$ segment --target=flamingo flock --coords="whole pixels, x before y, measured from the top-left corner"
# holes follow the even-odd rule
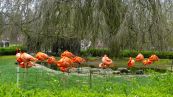
[[[24,52],[21,52],[17,51],[16,56],[16,60],[19,64],[19,67],[22,68],[27,68],[27,69],[32,67],[33,65],[34,67],[35,62],[39,62],[37,61],[43,62],[45,61],[46,62],[50,65],[53,64],[57,66],[62,72],[68,72],[68,69],[73,66],[71,65],[74,63],[80,64],[85,62],[85,59],[82,58],[78,56],[76,56],[72,53],[66,50],[67,51],[64,51],[61,55],[61,56],[60,60],[55,60],[57,59],[53,56],[49,56],[46,54],[42,52],[40,52],[36,53],[35,57],[31,56],[31,55]]]
[[[87,61],[84,58],[77,56],[70,52],[66,50],[67,51],[65,51],[60,55],[61,57],[59,60],[55,60],[57,59],[53,56],[49,56],[46,54],[42,52],[40,52],[36,53],[35,57],[31,56],[32,55],[25,53],[27,52],[21,52],[17,51],[16,56],[16,60],[19,64],[19,67],[22,68],[32,68],[30,67],[34,66],[35,62],[46,62],[50,65],[53,64],[57,66],[60,70],[60,71],[64,72],[68,72],[68,69],[72,67],[74,63],[79,64],[79,65]],[[140,62],[145,66],[150,65],[154,62],[159,60],[158,56],[154,54],[149,57],[150,58],[145,59],[143,55],[144,54],[139,53],[136,57],[135,60],[131,57],[130,57],[127,66],[128,64],[128,68],[134,67],[135,66],[135,62]],[[99,67],[103,69],[109,68],[112,63],[112,60],[106,55],[105,54],[102,58],[102,63],[99,64]]]
[[[154,62],[159,60],[158,56],[154,54],[149,57],[150,58],[144,59],[144,56],[140,53],[136,56],[136,60],[132,59],[132,57],[129,58],[128,65],[129,68],[134,67],[136,61],[137,62],[142,62],[144,66],[150,65]]]

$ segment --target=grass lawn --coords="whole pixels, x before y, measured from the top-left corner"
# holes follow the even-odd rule
[[[15,56],[0,56],[0,70],[1,76],[0,74],[1,78],[1,82],[15,82],[17,81],[13,79],[16,78],[16,69],[15,60]]]
[[[133,77],[129,76],[120,76],[122,77],[114,76],[105,76],[101,77],[93,75],[91,82],[88,75],[85,76],[75,75],[70,74],[68,75],[61,73],[57,75],[33,68],[29,69],[29,73],[27,74],[20,74],[20,88],[16,88],[16,65],[14,64],[15,60],[15,56],[0,56],[0,71],[1,73],[0,78],[1,76],[0,83],[0,97],[5,97],[3,96],[12,97],[40,97],[38,96],[45,97],[136,97],[134,96],[141,97],[172,97],[173,93],[173,89],[172,85],[173,81],[173,77],[172,73],[165,73],[164,75],[159,73],[153,72],[151,72],[151,76],[146,77],[138,76]],[[164,60],[163,59],[163,63],[168,61]],[[116,59],[115,62],[119,62]],[[21,69],[20,69],[20,71],[25,71]],[[161,63],[162,59],[160,62]]]

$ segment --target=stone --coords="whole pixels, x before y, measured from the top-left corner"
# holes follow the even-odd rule
[[[130,73],[130,72],[131,71],[126,68],[119,68],[116,70],[121,72],[119,73],[127,73],[125,74]]]
[[[122,72],[118,71],[113,71],[112,74],[120,74]]]
[[[144,73],[144,71],[142,70],[138,70],[137,69],[136,74],[143,75]]]

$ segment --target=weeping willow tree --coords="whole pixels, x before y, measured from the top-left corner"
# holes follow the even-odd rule
[[[112,53],[112,55],[117,56],[119,55],[120,49],[120,44],[119,40],[117,36],[117,34],[119,31],[121,25],[124,20],[127,9],[126,4],[121,0],[101,0],[99,1],[100,5],[100,10],[103,12],[105,21],[107,28],[106,26],[107,37],[106,35],[105,41],[108,45],[108,46],[110,49]]]
[[[126,7],[123,2],[122,0],[84,0],[83,2],[80,0],[78,0],[76,4],[75,4],[73,25],[74,27],[74,32],[78,37],[81,36],[80,38],[86,38],[93,41],[93,43],[96,39],[100,39],[104,40],[104,43],[109,45],[107,45],[113,53],[111,53],[115,56],[119,54],[120,48],[119,42],[116,36],[119,30],[121,24],[124,19],[126,11]]]
[[[2,14],[0,14],[0,38],[2,34],[4,29],[4,18]]]
[[[173,32],[172,25],[173,24],[172,20],[173,14],[172,15],[173,7],[172,8],[173,0],[5,0],[3,8],[5,8],[5,11],[0,9],[3,16],[9,16],[4,19],[6,26],[6,32],[10,32],[12,36],[17,37],[16,35],[21,34],[25,37],[24,44],[30,49],[35,51],[44,50],[49,50],[57,44],[62,41],[65,39],[69,40],[69,42],[64,42],[68,45],[73,44],[73,39],[80,40],[84,39],[92,41],[92,46],[98,40],[103,41],[104,45],[111,50],[113,56],[118,56],[120,51],[124,49],[141,49],[139,48],[148,49],[163,50],[167,50],[169,44],[171,45]]]

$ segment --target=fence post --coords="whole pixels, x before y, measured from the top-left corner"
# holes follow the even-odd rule
[[[19,86],[19,66],[16,67],[17,71],[17,89]]]
[[[172,71],[173,68],[173,58],[172,60],[171,69],[171,73],[173,70]]]
[[[91,89],[92,87],[92,70],[90,68],[89,75],[89,85]]]

